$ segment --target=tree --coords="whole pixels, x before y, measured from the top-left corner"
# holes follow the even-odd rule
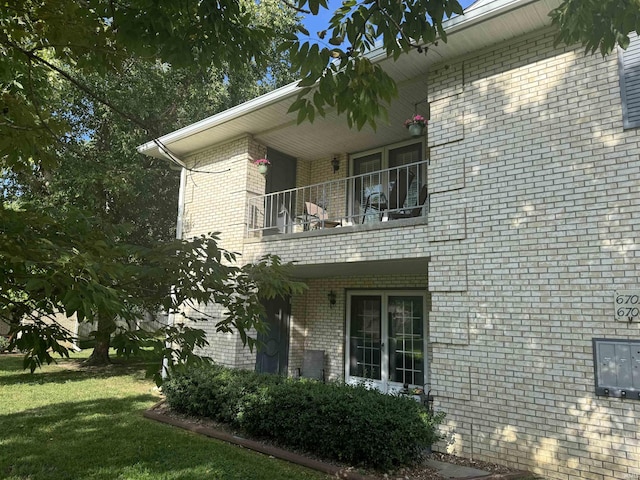
[[[115,318],[131,322],[145,311],[163,309],[181,314],[177,306],[167,307],[171,282],[181,282],[179,270],[141,290],[142,275],[136,282],[121,282],[116,279],[131,268],[147,266],[151,257],[158,271],[171,272],[167,249],[178,252],[211,251],[216,249],[214,236],[201,241],[206,245],[168,242],[174,234],[178,176],[166,163],[138,155],[134,148],[151,136],[155,137],[291,81],[292,73],[283,69],[287,53],[277,53],[274,41],[261,48],[268,61],[238,65],[225,58],[212,65],[195,65],[185,68],[138,57],[123,49],[109,65],[94,72],[79,67],[75,60],[65,64],[48,49],[24,69],[29,80],[49,71],[48,83],[39,91],[35,85],[14,103],[33,113],[33,125],[8,122],[2,125],[7,131],[18,130],[28,142],[39,129],[47,132],[51,143],[38,144],[40,157],[27,158],[30,149],[7,138],[7,146],[23,157],[3,156],[4,167],[11,173],[11,181],[5,185],[4,199],[14,199],[14,208],[3,208],[0,217],[6,242],[0,241],[0,249],[7,281],[3,285],[0,312],[13,327],[15,343],[28,352],[27,360],[31,368],[51,359],[47,349],[67,354],[60,342],[70,337],[52,318],[58,310],[95,324],[96,347],[89,362],[108,363],[108,347],[117,328]],[[260,5],[248,4],[254,18],[253,26],[267,25],[270,32],[289,30],[298,22],[293,11],[282,12],[275,1],[264,1]],[[164,345],[166,331],[149,332],[121,330],[115,340],[122,352],[144,353],[131,342],[133,338],[146,345]],[[47,27],[55,29],[58,14],[65,13],[33,1],[33,11],[15,20],[36,25],[47,18]],[[233,284],[239,291],[238,271],[218,268],[201,271],[205,283],[220,277],[221,286]],[[201,345],[205,340],[191,329],[175,327],[170,336],[177,345]],[[250,346],[253,339],[245,336],[244,322],[257,327],[257,318],[234,306],[237,318],[232,322]],[[38,55],[39,49],[26,50],[13,46],[14,56]],[[25,231],[15,230],[17,225],[27,229],[29,237],[37,241],[18,247]],[[276,261],[272,259],[251,267],[276,269]],[[46,116],[39,111],[44,93],[50,115]],[[6,81],[4,92],[7,98],[17,84]],[[65,135],[60,135],[46,118],[54,118]],[[261,310],[255,295],[248,304],[253,311]],[[282,279],[281,293],[295,285]],[[30,39],[22,44],[36,45],[47,39]],[[148,249],[142,264],[139,256],[141,249]],[[11,52],[12,42],[7,41],[5,53]],[[228,263],[236,257],[230,254],[223,256]],[[218,323],[219,329],[228,329],[224,322]],[[19,320],[26,317],[31,320],[21,325]],[[5,26],[11,19],[3,16]],[[55,266],[57,275],[48,270]]]
[[[552,21],[560,29],[557,38],[557,43],[563,42],[569,44],[579,43],[590,53],[600,52],[603,56],[608,54],[618,45],[624,49],[630,44],[629,33],[640,30],[640,3],[635,0],[564,0],[560,6],[551,12]]]
[[[260,23],[260,9],[252,3],[233,0],[178,2],[171,0],[6,0],[0,7],[0,168],[8,180],[2,186],[18,187],[22,196],[25,189],[49,188],[47,182],[55,177],[59,159],[79,147],[73,126],[78,119],[103,107],[154,135],[142,116],[117,103],[98,85],[111,74],[117,76],[136,66],[144,71],[139,61],[149,61],[154,69],[167,65],[174,69],[206,66],[223,73],[244,69],[249,76],[268,67],[275,41],[280,43],[279,51],[291,54],[291,71],[302,77],[300,96],[290,109],[298,114],[298,121],[312,120],[329,108],[345,114],[350,125],[360,128],[385,115],[385,105],[397,92],[392,79],[365,55],[378,42],[388,56],[396,57],[412,49],[425,49],[437,41],[446,41],[443,19],[463,12],[457,0],[379,0],[375,2],[346,0],[333,16],[326,30],[318,33],[322,46],[299,40],[294,31],[280,32],[269,21]],[[160,281],[157,272],[166,267],[179,287],[189,273],[162,263],[153,253],[168,247],[170,260],[196,252],[214,254],[215,237],[196,244],[134,245],[125,242],[127,232],[104,221],[95,229],[95,220],[77,213],[71,200],[62,212],[40,212],[30,202],[16,208],[2,205],[0,215],[2,221],[0,298],[10,322],[24,312],[40,311],[48,315],[55,306],[67,313],[128,317],[144,307],[178,308],[167,299],[167,284]],[[560,29],[560,40],[583,42],[588,50],[610,51],[616,44],[626,46],[629,32],[637,26],[638,2],[565,0],[551,15]],[[216,279],[225,278],[241,292],[233,270],[230,278],[220,262],[212,264],[196,255],[185,259],[203,276],[199,280],[216,287]],[[49,360],[43,348],[61,334],[34,327],[34,361]],[[326,0],[281,0],[285,7],[314,14],[327,6]],[[59,95],[61,82],[73,85],[86,100],[70,100],[66,106]],[[228,305],[239,318],[229,322],[242,332],[247,311]],[[109,121],[89,127],[88,133],[110,136]],[[96,159],[108,149],[93,143],[85,152]],[[198,289],[186,289],[193,295],[181,297],[185,301],[207,301]],[[298,287],[283,281],[278,284],[282,293]],[[270,73],[283,70],[287,61],[271,67]],[[109,204],[104,198],[96,197],[98,206]],[[259,92],[259,86],[236,91]],[[152,289],[163,299],[147,296]],[[232,261],[228,253],[219,257]],[[258,286],[253,282],[245,293]]]
[[[42,363],[52,361],[51,351],[68,356],[67,348],[61,343],[70,337],[58,324],[45,320],[60,311],[77,317],[79,321],[99,317],[97,339],[104,340],[99,348],[108,348],[110,335],[117,334],[114,341],[119,353],[145,355],[156,361],[149,372],[157,376],[160,357],[168,359],[170,366],[196,360],[193,349],[207,344],[203,330],[185,325],[169,325],[152,332],[140,329],[116,328],[114,318],[135,322],[142,312],[162,310],[196,322],[208,319],[201,309],[212,302],[223,306],[228,314],[215,324],[218,331],[239,332],[243,340],[252,347],[256,342],[247,334],[253,329],[263,331],[261,299],[300,293],[304,285],[288,280],[288,266],[281,264],[277,258],[268,256],[256,263],[239,267],[235,265],[236,255],[217,247],[215,235],[202,236],[191,240],[176,240],[147,247],[127,244],[118,240],[119,234],[74,211],[67,216],[55,211],[37,212],[3,207],[0,211],[1,226],[0,245],[3,289],[0,293],[0,304],[24,311],[27,320],[18,327],[21,335],[13,338],[12,345],[26,351],[25,363],[32,371]]]
[[[65,141],[56,148],[56,165],[39,165],[37,170],[19,171],[13,177],[13,189],[6,195],[46,206],[77,207],[96,216],[103,222],[114,225],[129,224],[126,241],[145,244],[155,240],[174,238],[179,174],[164,161],[137,154],[136,147],[142,143],[226,109],[293,80],[291,72],[283,70],[282,65],[286,63],[286,53],[277,54],[275,44],[270,42],[272,57],[266,66],[253,65],[234,70],[228,65],[217,67],[208,65],[180,68],[135,57],[128,58],[120,71],[101,74],[73,71],[75,83],[57,81],[49,100],[57,112],[63,112],[69,128]],[[298,23],[291,11],[282,11],[274,1],[260,3],[260,22],[267,23],[276,31],[288,31]],[[103,104],[87,91],[97,93],[110,104]],[[85,88],[77,88],[76,83]]]

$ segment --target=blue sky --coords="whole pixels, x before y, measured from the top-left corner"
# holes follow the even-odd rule
[[[329,6],[328,10],[320,9],[319,14],[315,16],[313,15],[307,15],[303,22],[303,23],[310,33],[312,38],[317,38],[316,33],[317,32],[327,28],[330,19],[334,11],[342,5],[342,0],[328,0]],[[476,0],[458,0],[464,9]]]

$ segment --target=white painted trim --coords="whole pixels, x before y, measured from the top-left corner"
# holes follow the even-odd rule
[[[427,290],[408,290],[388,288],[388,289],[356,290],[347,290],[346,295],[344,362],[344,374],[345,382],[349,384],[356,384],[363,383],[370,388],[375,388],[386,393],[400,390],[404,385],[389,380],[389,360],[388,323],[386,314],[389,296],[418,296],[422,298],[423,318],[423,375],[424,385],[409,385],[413,387],[425,388],[430,384],[428,357],[428,329]],[[381,296],[381,336],[384,345],[381,349],[381,380],[374,380],[350,375],[350,350],[351,308],[352,296]]]
[[[230,121],[249,114],[272,104],[280,102],[297,94],[299,90],[298,81],[280,88],[183,128],[170,133],[159,138],[162,144],[169,146],[170,144],[187,138]],[[486,21],[515,9],[523,7],[541,0],[495,0],[470,10],[463,15],[448,19],[442,24],[448,35],[452,35],[460,31],[482,22]],[[366,54],[372,62],[377,62],[387,58],[384,48],[378,46]],[[151,141],[137,147],[139,153],[150,155],[157,152],[158,148],[155,142]],[[496,32],[496,40],[500,40],[500,32]]]
[[[206,130],[243,116],[272,104],[277,103],[298,93],[297,81],[292,83],[231,108],[183,128],[160,137],[159,140],[162,144],[167,145],[177,141],[182,140]],[[148,154],[153,151],[157,150],[157,146],[153,140],[137,147],[138,153]]]

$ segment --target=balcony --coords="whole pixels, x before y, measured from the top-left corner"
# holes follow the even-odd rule
[[[248,202],[247,216],[248,236],[255,238],[271,235],[292,234],[323,230],[327,231],[342,227],[361,225],[368,225],[372,228],[388,226],[386,222],[426,216],[427,185],[426,180],[427,160],[418,162],[288,190],[251,197]]]

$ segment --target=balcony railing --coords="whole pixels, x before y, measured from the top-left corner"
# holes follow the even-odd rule
[[[427,161],[414,163],[288,190],[252,197],[248,201],[247,222],[249,235],[268,235],[286,233],[294,233],[312,230],[371,223],[424,216],[427,194],[426,177]]]

